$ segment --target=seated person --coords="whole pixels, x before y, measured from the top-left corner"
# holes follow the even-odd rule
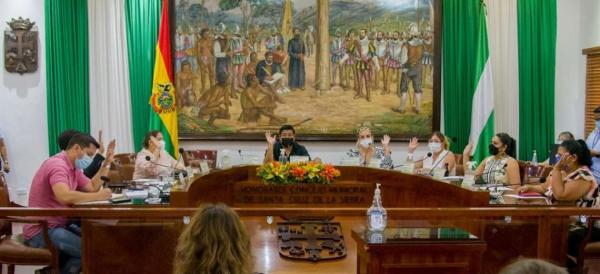
[[[571,203],[579,207],[599,207],[598,187],[589,167],[592,164],[590,152],[584,140],[566,140],[557,148],[560,155],[560,161],[554,166],[550,175],[545,183],[537,185],[525,185],[516,189],[520,192],[534,192],[543,194],[555,201],[566,203]],[[574,267],[579,251],[579,246],[587,231],[587,226],[576,227],[569,230],[568,247],[568,253],[571,258],[570,265]],[[600,241],[600,228],[593,228],[591,241]]]
[[[267,51],[265,54],[265,59],[259,62],[256,67],[256,75],[261,85],[267,85],[272,88],[278,93],[283,93],[290,92],[286,85],[288,81],[286,75],[282,71],[281,66],[273,61],[273,54]]]
[[[110,198],[112,194],[110,189],[102,188],[103,181],[99,178],[108,174],[110,165],[113,160],[113,154],[108,154],[99,171],[91,180],[86,177],[81,170],[75,167],[76,160],[81,159],[85,156],[87,150],[96,150],[95,140],[87,134],[77,134],[72,136],[65,150],[44,161],[34,176],[31,186],[28,206],[44,208],[68,208],[74,204],[91,201],[106,200]],[[48,234],[49,238],[60,253],[61,258],[66,259],[61,261],[61,273],[80,273],[81,265],[81,247],[80,228],[75,224],[69,224],[66,217],[47,217],[49,229]],[[46,248],[41,224],[28,224],[23,227],[25,242],[28,246],[38,248]]]
[[[269,124],[274,125],[284,123],[287,119],[274,113],[277,106],[277,102],[281,103],[282,101],[278,94],[260,85],[255,75],[249,73],[246,78],[247,82],[245,92],[241,94],[240,101],[242,111],[237,121],[244,123],[257,123],[262,116],[269,118]]]
[[[278,45],[275,52],[273,52],[273,61],[278,64],[279,64],[282,69],[282,73],[286,74],[286,67],[287,69],[289,59],[286,51],[284,51],[281,45]]]
[[[384,135],[381,141],[382,147],[376,147],[373,140],[373,136],[369,127],[361,127],[358,131],[357,139],[356,148],[350,149],[350,151],[346,154],[351,157],[359,157],[359,166],[369,166],[369,163],[374,159],[380,160],[380,168],[389,169],[393,169],[393,163],[391,157],[391,151],[389,147],[390,138],[388,135]]]
[[[239,217],[232,209],[222,204],[204,204],[194,215],[179,237],[174,260],[174,273],[185,274],[209,273],[214,274],[249,274],[253,272],[254,259],[252,253],[250,237]]]
[[[506,133],[498,133],[493,137],[489,146],[489,153],[492,155],[482,161],[476,170],[475,175],[480,176],[485,184],[497,184],[501,183],[507,185],[521,185],[521,180],[518,162],[515,158],[516,152],[516,141]],[[466,146],[463,152],[463,163],[467,164],[470,160],[473,152],[473,146],[471,143]]]
[[[143,142],[143,149],[137,154],[136,159],[133,180],[138,179],[157,178],[160,176],[167,176],[171,174],[174,169],[183,169],[185,167],[178,163],[169,153],[164,150],[165,146],[162,133],[159,131],[151,131],[147,133]],[[150,160],[147,159],[148,156]]]
[[[102,136],[102,129],[99,132],[99,137],[98,141],[93,140],[93,145],[94,145],[91,149],[85,148],[85,154],[83,158],[76,161],[76,166],[78,169],[82,169],[84,174],[89,178],[93,178],[100,168],[102,163],[106,159],[103,155],[105,152]],[[71,129],[63,132],[58,136],[57,140],[59,147],[62,151],[66,150],[68,144],[71,138],[75,135],[84,133]],[[115,140],[112,140],[109,144],[107,154],[114,154],[115,144]]]
[[[266,140],[268,145],[266,150],[264,162],[268,163],[279,160],[280,156],[281,149],[283,149],[288,162],[291,156],[306,156],[310,158],[309,154],[305,147],[295,142],[295,129],[290,125],[283,125],[279,130],[279,139],[272,135],[270,131],[267,131],[265,134]]]
[[[552,145],[552,147],[549,154],[549,158],[545,160],[545,161],[541,164],[546,166],[550,165],[554,165],[560,158],[557,150],[561,143],[568,140],[575,140],[573,134],[567,131],[563,132],[562,132],[558,135],[558,139],[556,144]]]
[[[456,159],[454,154],[448,150],[449,148],[449,143],[448,138],[438,131],[432,133],[429,139],[428,145],[430,153],[427,157],[414,163],[418,173],[423,174],[429,174],[433,168],[445,168],[451,176],[455,174]],[[418,139],[416,138],[412,138],[408,146],[408,152],[407,161],[414,161],[414,152],[418,146]]]
[[[542,260],[536,259],[520,259],[518,261],[504,267],[498,274],[569,274],[565,269]]]

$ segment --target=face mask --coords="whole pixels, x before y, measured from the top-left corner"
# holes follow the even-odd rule
[[[368,148],[372,143],[372,139],[370,138],[365,138],[360,141],[360,146],[362,146],[364,148]]]
[[[598,121],[595,121],[596,128],[600,129],[600,120],[596,120]]]
[[[440,152],[442,150],[442,146],[441,143],[433,142],[429,142],[428,145],[431,152],[436,153]]]
[[[288,147],[293,145],[294,141],[294,139],[292,138],[281,138],[281,142],[283,146]]]
[[[75,161],[75,165],[77,169],[84,169],[88,167],[92,162],[92,158],[89,155],[85,154],[84,155],[84,156],[80,158]]]
[[[492,144],[490,144],[489,147],[489,152],[490,154],[495,156],[496,155],[499,153],[499,149]]]
[[[158,146],[159,149],[164,149],[166,144],[164,140],[160,140]]]

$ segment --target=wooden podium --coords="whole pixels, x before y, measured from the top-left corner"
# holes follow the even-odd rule
[[[316,208],[320,207],[335,208],[362,208],[366,209],[371,205],[376,182],[380,183],[382,191],[382,202],[385,207],[480,207],[489,205],[489,193],[480,191],[472,191],[424,176],[406,174],[396,171],[359,167],[337,167],[342,174],[333,185],[300,184],[288,185],[269,185],[262,182],[256,175],[257,166],[242,166],[224,170],[215,171],[198,177],[183,190],[171,192],[171,203],[173,207],[195,207],[207,202],[214,203],[218,202],[240,208],[299,207]]]

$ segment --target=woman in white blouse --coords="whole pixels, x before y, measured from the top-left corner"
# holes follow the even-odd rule
[[[157,178],[160,176],[167,176],[172,172],[174,168],[183,169],[184,167],[175,160],[169,153],[164,150],[165,144],[162,133],[159,131],[152,131],[147,133],[143,142],[143,149],[137,154],[133,179],[144,179],[148,178],[152,179]]]
[[[429,152],[426,157],[416,161],[414,166],[418,174],[431,174],[432,169],[437,168],[446,169],[451,176],[455,174],[456,159],[454,154],[449,149],[449,141],[447,137],[439,131],[434,131],[430,137],[428,143]],[[407,161],[414,161],[414,152],[418,146],[418,139],[415,137],[411,139],[408,148],[408,152]]]

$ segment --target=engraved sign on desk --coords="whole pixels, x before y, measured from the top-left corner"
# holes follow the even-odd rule
[[[366,207],[371,204],[374,189],[373,185],[369,183],[353,182],[337,182],[332,185],[304,184],[290,184],[282,185],[258,184],[255,182],[250,181],[248,182],[241,182],[234,185],[235,201],[235,206],[258,204],[300,204],[353,205],[362,205]]]
[[[347,254],[347,251],[342,232],[340,223],[327,221],[313,221],[290,221],[278,223],[278,238],[279,254],[284,257],[292,259],[316,261],[344,258]]]

